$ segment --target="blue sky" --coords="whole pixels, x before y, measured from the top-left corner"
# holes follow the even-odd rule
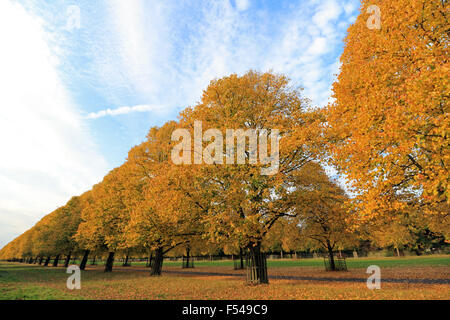
[[[144,140],[149,128],[176,118],[179,111],[198,102],[202,92],[211,80],[233,73],[243,73],[250,69],[288,74],[294,85],[305,88],[304,93],[316,107],[325,105],[330,98],[333,79],[339,68],[339,58],[347,28],[358,16],[360,2],[355,0],[270,1],[266,0],[219,0],[215,1],[181,0],[150,1],[146,0],[60,1],[1,0],[0,5],[0,38],[3,42],[0,54],[0,74],[1,102],[0,125],[2,156],[0,160],[0,248],[30,227],[46,214],[67,202],[70,197],[87,190],[110,170],[124,162],[130,148]]]

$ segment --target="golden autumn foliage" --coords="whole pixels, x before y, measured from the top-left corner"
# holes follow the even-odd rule
[[[128,266],[129,257],[146,257],[151,275],[161,275],[164,256],[228,254],[240,254],[229,277],[240,275],[246,256],[247,281],[255,284],[268,283],[266,253],[327,252],[330,269],[337,270],[334,260],[336,250],[359,249],[365,253],[383,248],[396,251],[398,257],[403,249],[418,253],[447,250],[450,236],[450,185],[449,48],[450,25],[448,0],[361,0],[361,12],[346,34],[339,75],[332,87],[334,101],[322,109],[311,108],[310,103],[285,75],[251,70],[242,74],[233,74],[211,81],[196,104],[181,111],[177,119],[150,129],[144,141],[131,149],[125,162],[111,171],[91,189],[48,214],[32,227],[0,250],[0,259],[32,263],[45,260],[45,267],[52,258],[56,267],[61,256],[66,255],[66,267],[71,257],[83,256],[79,269],[84,270],[89,255],[94,258],[108,256],[104,271],[112,271],[115,257],[125,256],[124,266]],[[394,296],[398,298],[420,297],[447,298],[444,265],[432,272],[430,267],[382,271],[394,280],[402,280],[404,276],[427,280],[419,286],[388,281],[381,291],[366,290],[365,283],[336,283],[337,278],[367,278],[359,259],[348,259],[356,267],[348,273],[326,277],[315,269],[298,271],[294,266],[272,270],[273,286],[255,287],[238,285],[232,280],[225,280],[216,275],[204,280],[191,273],[185,277],[178,275],[150,280],[132,272],[116,275],[116,287],[109,291],[111,284],[103,285],[102,281],[113,277],[98,275],[95,267],[86,276],[88,289],[79,296],[111,298],[311,298],[382,298]],[[369,28],[373,13],[373,5],[381,15],[380,28]],[[284,277],[292,274],[309,279],[307,284],[298,285]],[[338,178],[327,176],[326,164],[338,170]],[[223,272],[223,267],[205,266],[207,272]],[[419,293],[425,284],[434,290]],[[427,272],[437,279],[427,279],[423,275]]]
[[[160,275],[164,253],[181,254],[187,250],[202,254],[221,251],[234,254],[246,250],[256,258],[262,250],[285,250],[326,249],[332,258],[335,249],[356,247],[361,234],[378,246],[398,248],[417,239],[411,231],[411,221],[400,219],[405,212],[414,212],[414,224],[448,236],[449,215],[448,190],[448,78],[446,10],[435,3],[377,1],[383,14],[381,30],[371,30],[366,27],[367,14],[363,13],[350,28],[342,60],[342,71],[333,89],[336,102],[322,110],[313,110],[299,88],[293,88],[288,78],[282,75],[250,71],[242,75],[235,74],[211,81],[197,104],[182,111],[178,119],[150,129],[145,141],[130,150],[126,162],[106,175],[103,180],[81,196],[72,198],[65,206],[57,209],[0,251],[0,258],[49,257],[84,252],[85,263],[90,252],[101,255],[109,251],[109,272],[112,268],[115,253],[148,255],[153,275]],[[321,165],[328,159],[351,180],[356,196],[351,207],[347,195],[339,185],[328,177]],[[199,122],[201,127],[200,146],[194,141],[188,142],[188,163],[180,164],[173,161],[174,150],[181,142],[172,136],[178,130],[195,139]],[[239,160],[238,136],[232,136],[232,151],[226,146],[230,129],[244,134],[245,147]],[[275,162],[265,162],[276,148],[278,157]],[[250,149],[251,140],[260,142],[256,154]],[[267,140],[265,156],[261,140]],[[271,139],[277,130],[280,137]],[[264,174],[269,167],[273,169],[270,174]],[[267,279],[267,272],[258,276]]]
[[[192,195],[187,198],[207,214],[202,215],[206,234],[213,241],[220,242],[233,239],[242,247],[260,246],[262,240],[268,231],[279,218],[290,214],[290,204],[289,191],[293,186],[292,178],[295,172],[319,155],[314,140],[318,135],[319,129],[312,135],[312,128],[319,125],[315,113],[308,111],[308,101],[302,97],[300,91],[291,88],[286,77],[269,73],[259,73],[251,71],[242,76],[232,75],[212,82],[204,92],[200,103],[192,108],[187,109],[181,114],[180,127],[187,128],[192,131],[195,121],[201,121],[203,130],[214,129],[225,138],[229,129],[258,130],[259,136],[264,135],[268,136],[275,129],[279,130],[279,166],[273,175],[261,175],[261,167],[268,167],[260,162],[251,163],[252,156],[247,146],[244,163],[223,162],[193,166],[184,166],[184,171],[190,171],[195,178],[187,181],[193,189]]]
[[[333,89],[335,101],[326,111],[329,137],[329,148],[335,163],[351,181],[358,198],[359,207],[368,217],[387,208],[401,208],[408,204],[418,204],[428,210],[430,215],[438,215],[438,220],[448,222],[444,228],[448,229],[449,199],[449,174],[450,158],[449,135],[450,126],[449,107],[449,14],[447,1],[402,0],[398,1],[381,0],[375,1],[362,0],[362,13],[348,30],[344,51],[341,57],[341,70]],[[369,5],[377,5],[381,13],[381,29],[369,29],[366,24],[370,15],[365,11]],[[405,203],[396,200],[396,195],[413,192],[418,198]]]
[[[82,242],[87,249],[107,249],[113,251],[126,248],[125,229],[130,219],[129,208],[125,205],[124,194],[124,182],[126,178],[123,167],[120,167],[113,170],[104,178],[102,182],[94,186],[90,192],[84,208],[81,215],[82,221],[78,229],[77,237],[80,242]]]
[[[129,241],[135,245],[154,250],[161,249],[167,251],[183,243],[187,243],[186,237],[196,235],[196,226],[199,222],[195,208],[193,210],[183,202],[172,183],[178,179],[171,179],[171,174],[179,175],[177,169],[170,163],[171,139],[171,134],[176,127],[176,122],[169,122],[160,128],[152,128],[149,133],[145,142],[130,151],[127,164],[129,173],[142,183],[140,201],[136,202],[131,213],[131,219],[127,232],[129,236]]]
[[[339,248],[350,247],[356,246],[358,238],[354,233],[353,226],[358,223],[358,218],[354,211],[347,207],[347,197],[343,189],[335,182],[331,181],[319,164],[315,163],[310,163],[296,175],[298,189],[294,192],[295,204],[295,208],[297,215],[297,222],[299,226],[299,236],[303,243],[307,244],[310,248],[321,247],[330,253]]]

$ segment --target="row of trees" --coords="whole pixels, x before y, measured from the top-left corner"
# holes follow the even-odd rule
[[[112,171],[88,192],[73,198],[63,207],[57,209],[0,251],[0,259],[31,258],[47,264],[51,257],[65,256],[67,264],[72,254],[83,252],[82,270],[90,252],[108,253],[105,271],[111,271],[116,254],[143,254],[151,256],[151,274],[160,275],[164,255],[179,248],[197,248],[204,251],[220,248],[231,253],[247,250],[255,264],[254,282],[267,282],[267,272],[260,258],[263,250],[278,241],[286,248],[319,245],[328,251],[331,259],[336,248],[355,247],[360,239],[368,239],[385,246],[399,247],[414,241],[411,228],[418,226],[447,238],[449,229],[448,168],[450,158],[448,144],[448,38],[445,2],[399,1],[379,1],[384,18],[382,30],[375,31],[365,28],[366,14],[361,14],[349,30],[343,55],[341,72],[334,86],[335,103],[324,109],[312,109],[300,90],[291,87],[286,76],[251,71],[241,76],[234,75],[211,81],[198,104],[181,112],[178,119],[151,129],[143,143],[131,149],[125,163]],[[269,139],[273,129],[279,130],[279,164],[274,175],[261,175],[261,169],[266,167],[259,149],[259,163],[255,164],[253,153],[247,147],[243,162],[236,161],[236,152],[230,154],[218,137],[227,135],[227,129],[257,129],[259,139]],[[198,145],[188,143],[192,165],[172,163],[171,156],[181,142],[172,140],[173,131],[185,128],[193,138],[196,121],[201,121],[203,132],[201,150],[212,160],[212,164],[198,163]],[[327,176],[321,164],[334,165],[348,179],[355,195],[350,199],[338,184]],[[222,152],[234,157],[233,165],[218,158]]]

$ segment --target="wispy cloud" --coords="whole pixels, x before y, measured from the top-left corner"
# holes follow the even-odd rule
[[[248,9],[250,5],[250,0],[235,0],[236,6],[239,11],[243,11]]]
[[[81,14],[81,28],[70,33],[54,32],[65,27],[67,3],[59,1],[47,2],[0,0],[0,38],[5,45],[0,52],[0,103],[2,110],[0,114],[0,147],[3,152],[0,158],[0,245],[15,232],[16,236],[38,218],[64,203],[68,197],[86,190],[109,169],[104,157],[111,163],[121,163],[132,145],[141,142],[149,127],[175,117],[179,110],[197,103],[210,80],[234,73],[241,74],[250,69],[287,74],[295,84],[305,88],[304,94],[317,106],[324,106],[330,97],[333,74],[339,70],[339,58],[346,30],[357,14],[358,0],[263,1],[241,0],[166,0],[125,0],[77,1]],[[140,112],[142,116],[118,116]],[[93,141],[98,141],[102,154],[98,150]],[[21,2],[31,10],[22,9]],[[111,106],[99,111],[99,106]],[[102,118],[109,121],[89,121]]]
[[[110,109],[110,108],[96,112],[89,113],[85,118],[88,119],[95,119],[107,116],[114,116],[132,113],[137,112],[151,112],[160,111],[162,108],[158,106],[148,105],[137,105],[135,106],[124,106],[113,109]]]
[[[89,131],[84,125],[79,111],[75,106],[69,93],[62,82],[58,71],[59,57],[53,53],[57,49],[49,45],[48,39],[53,36],[44,30],[43,21],[28,13],[18,2],[0,1],[0,39],[5,44],[0,51],[0,109],[0,148],[2,156],[0,158],[0,247],[15,236],[23,232],[44,215],[63,205],[71,196],[79,194],[88,189],[106,173],[108,165],[94,143]]]
[[[258,5],[248,0],[196,1],[167,1],[163,3],[150,0],[146,1],[138,0],[131,5],[124,5],[120,0],[110,1],[110,17],[114,24],[117,48],[113,51],[122,67],[120,72],[115,72],[113,77],[118,77],[138,91],[144,98],[156,104],[165,104],[171,106],[188,106],[198,101],[203,90],[211,80],[232,73],[241,73],[251,69],[284,73],[291,77],[295,83],[305,88],[305,95],[311,99],[314,105],[321,106],[326,104],[330,96],[330,89],[339,54],[335,51],[342,47],[342,42],[350,15],[354,14],[359,0],[339,0],[280,2],[280,12],[272,13],[270,8],[259,5],[255,10],[248,10]]]

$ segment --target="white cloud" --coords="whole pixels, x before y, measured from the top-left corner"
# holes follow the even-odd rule
[[[113,51],[106,52],[109,56],[112,52],[116,56],[115,67],[110,77],[124,77],[124,81],[131,82],[134,89],[142,96],[150,100],[159,94],[164,86],[168,86],[172,83],[165,81],[172,72],[169,58],[172,50],[170,27],[168,16],[170,9],[169,4],[159,1],[147,1],[139,0],[131,1],[113,0],[108,2],[110,15],[111,26],[116,37],[113,44]]]
[[[344,10],[347,15],[351,14],[353,11],[357,9],[357,7],[355,3],[353,2],[355,1],[350,1],[352,2],[347,2],[344,6]]]
[[[312,101],[312,105],[321,107],[327,104],[330,96],[330,86],[332,75],[330,71],[329,54],[332,54],[341,45],[342,29],[336,27],[336,23],[344,10],[337,0],[328,0],[323,2],[304,3],[292,11],[291,16],[285,18],[281,33],[272,46],[275,50],[266,55],[270,58],[266,63],[267,67],[287,74],[305,89],[303,94]]]
[[[102,56],[115,56],[116,69],[105,76],[106,81],[113,81],[118,76],[123,77],[128,84],[139,92],[141,100],[149,101],[154,105],[164,105],[167,109],[183,108],[196,102],[205,88],[212,79],[234,72],[244,71],[248,69],[258,52],[250,52],[250,47],[257,48],[257,37],[248,33],[249,29],[246,21],[239,18],[239,12],[227,1],[207,1],[196,7],[188,3],[184,4],[200,16],[198,21],[182,10],[183,6],[179,2],[133,1],[132,6],[119,0],[109,2],[110,21],[113,21],[116,38],[106,40],[117,45],[113,49],[97,59],[102,66]],[[238,7],[244,9],[249,3],[241,2]],[[190,28],[188,33],[184,28]],[[191,3],[197,5],[198,1]]]
[[[59,57],[53,53],[58,52],[55,47],[49,46],[49,39],[55,36],[45,31],[43,21],[30,14],[20,4],[2,0],[0,4],[0,38],[3,44],[0,54],[0,109],[0,146],[2,154],[0,158],[0,246],[11,240],[12,235],[18,236],[44,215],[64,204],[72,196],[81,193],[100,180],[107,170],[107,163],[97,151],[87,128],[83,126],[81,118],[62,82],[58,73]]]
[[[316,13],[313,15],[312,21],[320,28],[322,33],[326,34],[333,33],[336,29],[334,23],[332,22],[336,21],[342,12],[342,6],[335,0],[329,0],[322,2]]]
[[[324,37],[316,37],[312,42],[307,51],[308,54],[314,55],[318,56],[324,54],[329,48],[327,44],[327,39]]]
[[[132,113],[137,112],[155,112],[162,111],[162,108],[158,106],[148,105],[138,105],[134,106],[124,106],[113,109],[108,108],[108,109],[90,113],[85,117],[88,119],[94,119],[106,116],[113,116]]]
[[[237,9],[240,11],[244,11],[248,9],[250,5],[250,0],[235,0]]]
[[[229,0],[219,1],[204,1],[199,7],[196,1],[185,1],[185,8],[177,2],[135,1],[129,4],[119,0],[110,1],[111,22],[113,21],[119,49],[112,52],[105,52],[104,57],[118,55],[122,65],[110,74],[112,78],[125,75],[124,81],[130,86],[138,90],[145,100],[157,105],[178,106],[182,108],[197,102],[202,92],[211,80],[232,73],[241,73],[251,68],[263,71],[271,70],[287,74],[298,84],[305,87],[305,95],[312,100],[314,105],[321,106],[325,105],[329,99],[330,70],[326,55],[333,52],[341,43],[343,37],[342,28],[337,28],[337,23],[342,14],[346,12],[343,6],[336,0],[316,1],[311,3],[303,2],[291,6],[290,10],[278,24],[272,24],[272,16],[268,13],[259,12],[256,22],[242,16],[238,10],[249,9],[250,1],[234,1],[236,9]]]

